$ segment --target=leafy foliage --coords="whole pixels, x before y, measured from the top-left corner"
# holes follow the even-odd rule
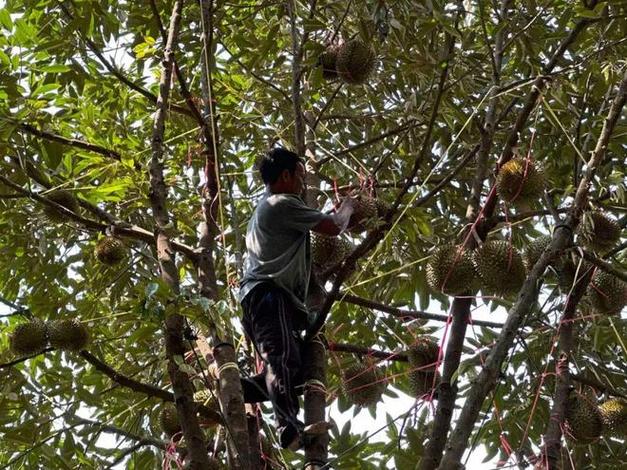
[[[389,306],[446,312],[452,299],[427,287],[425,267],[434,246],[459,242],[479,157],[470,158],[444,187],[418,205],[482,141],[488,105],[494,103],[497,119],[481,194],[484,201],[493,186],[498,159],[535,77],[579,19],[593,19],[562,56],[521,134],[515,155],[532,157],[543,169],[548,195],[519,208],[500,202],[495,213],[500,222],[490,235],[522,251],[555,224],[548,204],[561,211],[571,204],[584,161],[596,142],[625,58],[626,12],[623,2],[598,2],[593,10],[572,2],[515,1],[505,22],[488,2],[466,2],[467,11],[457,20],[457,5],[439,0],[342,2],[326,1],[295,3],[298,33],[302,39],[301,100],[313,153],[311,182],[319,206],[329,208],[343,186],[354,186],[391,205],[414,165],[419,171],[401,205],[402,215],[378,246],[364,258],[344,288],[352,294]],[[159,280],[155,250],[144,238],[124,237],[131,254],[113,267],[98,262],[93,251],[113,221],[153,231],[147,166],[164,41],[152,10],[144,2],[11,0],[0,3],[0,174],[28,194],[0,181],[0,296],[12,306],[1,320],[0,363],[14,362],[8,335],[31,317],[44,321],[76,317],[90,329],[89,351],[127,377],[168,390],[162,323],[167,313],[169,293]],[[219,157],[218,245],[213,255],[221,298],[209,300],[200,295],[196,267],[182,254],[176,260],[183,286],[178,307],[197,331],[213,326],[238,333],[238,311],[230,291],[241,269],[246,223],[263,188],[253,169],[256,158],[276,141],[294,148],[293,71],[292,39],[286,2],[213,2],[212,26],[200,21],[202,3],[186,2],[175,58],[197,104],[208,104],[200,85],[203,72],[201,33],[214,27],[210,67]],[[7,468],[104,468],[120,459],[128,469],[156,468],[162,462],[165,437],[158,428],[161,400],[121,387],[74,352],[50,351],[0,369],[0,464]],[[504,452],[504,441],[527,457],[539,452],[548,421],[554,382],[554,343],[565,298],[552,267],[544,275],[539,302],[520,334],[498,386],[485,403],[483,418],[477,423],[471,449],[483,445],[491,462]],[[196,248],[207,170],[198,122],[187,113],[180,89],[174,88],[166,129],[166,180],[173,235],[181,243]],[[371,413],[387,417],[388,427],[373,437],[341,414],[331,417],[345,424],[333,432],[330,450],[337,468],[415,468],[431,431],[433,404],[423,402],[406,423],[394,420],[400,411],[371,406]],[[627,393],[626,324],[619,316],[600,315],[587,309],[577,317],[577,345],[570,370],[606,386],[595,394]],[[339,300],[334,306],[327,327],[328,340],[399,352],[409,347],[418,335],[446,331],[445,323],[407,322]],[[590,192],[591,206],[624,224],[627,124],[622,116]],[[375,47],[375,69],[362,86],[324,80],[318,63],[329,42],[347,41],[357,36]],[[604,435],[599,443],[569,449],[577,468],[615,469],[625,466],[624,441]],[[473,326],[467,339],[458,376],[460,404],[496,336],[493,329]],[[68,191],[81,205],[70,209],[95,226],[62,215],[52,219],[44,198],[54,190]],[[338,393],[342,368],[350,358],[331,352],[328,390],[342,412],[350,407]],[[411,393],[405,363],[389,362],[387,396]],[[479,293],[472,308],[503,321],[509,301]],[[495,37],[504,35],[501,69],[494,80]],[[156,3],[162,22],[167,25],[172,1]],[[288,465],[298,460],[292,453],[275,454],[273,460]],[[625,254],[618,251],[608,261],[624,271]],[[151,441],[127,456],[123,453],[144,437]],[[448,71],[439,101],[438,82],[444,68]],[[446,37],[454,41],[453,55],[447,58]],[[367,236],[352,234],[355,245]]]

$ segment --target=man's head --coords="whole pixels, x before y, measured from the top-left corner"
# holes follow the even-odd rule
[[[263,181],[270,189],[271,193],[282,193],[301,194],[304,188],[305,168],[302,160],[295,153],[280,147],[273,149],[264,155],[259,166],[259,170]]]

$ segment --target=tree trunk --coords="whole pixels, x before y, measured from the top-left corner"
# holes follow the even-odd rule
[[[306,372],[304,396],[305,410],[305,426],[325,420],[326,398],[326,350],[323,336],[319,334],[306,344],[303,362],[303,367]],[[305,470],[317,470],[327,462],[329,437],[327,433],[315,437],[305,448]]]
[[[213,348],[213,355],[218,366],[219,398],[227,427],[230,468],[236,470],[244,470],[253,469],[250,464],[249,438],[242,390],[238,366],[236,360],[235,348],[229,343],[220,343]]]

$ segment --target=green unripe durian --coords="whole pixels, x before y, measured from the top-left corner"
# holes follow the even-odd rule
[[[117,264],[125,258],[127,251],[123,242],[118,237],[107,236],[96,243],[95,251],[95,255],[101,263],[111,266]]]
[[[627,400],[622,398],[615,398],[605,402],[599,406],[599,408],[604,426],[604,429],[608,434],[619,437],[627,437]]]
[[[614,220],[601,212],[597,211],[592,211],[585,214],[582,219],[577,231],[580,243],[589,248],[601,254],[603,254],[611,249],[620,239],[621,229],[620,225]]]
[[[359,39],[352,39],[339,46],[337,53],[336,64],[336,70],[342,80],[350,84],[360,84],[365,82],[374,68],[376,63],[374,50],[370,45]]]
[[[526,272],[522,257],[517,249],[507,242],[499,240],[485,242],[480,248],[475,251],[473,260],[482,285],[482,290],[486,293],[493,295],[506,297],[516,294],[522,286],[526,276]]]
[[[578,443],[587,444],[595,441],[600,437],[603,427],[601,414],[593,398],[574,391],[569,394],[566,404],[565,415],[565,421],[566,435]]]
[[[365,407],[372,405],[378,402],[386,388],[387,383],[383,374],[378,368],[361,364],[357,364],[344,371],[342,380],[345,395],[353,403],[360,406]]]
[[[46,348],[48,340],[48,331],[45,323],[37,319],[29,322],[18,325],[9,337],[10,349],[15,355],[22,356],[27,356],[41,352]]]
[[[471,290],[476,277],[471,252],[458,245],[448,244],[436,248],[433,253],[426,267],[426,275],[429,286],[436,291],[451,295],[457,295]]]
[[[597,313],[610,315],[619,314],[627,303],[627,284],[620,279],[598,268],[586,290],[592,306]]]
[[[77,319],[62,319],[53,321],[48,324],[48,330],[50,343],[53,348],[64,350],[77,352],[83,350],[89,342],[90,336],[87,327]]]
[[[536,199],[542,194],[544,187],[544,178],[542,173],[537,167],[535,163],[532,159],[520,159],[516,158],[509,161],[502,166],[497,176],[496,183],[497,192],[504,201],[514,204],[526,204]]]

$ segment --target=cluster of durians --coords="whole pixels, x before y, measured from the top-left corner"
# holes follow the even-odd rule
[[[201,390],[194,393],[193,397],[200,424],[204,427],[214,427],[222,423],[219,404],[213,393],[207,390]],[[159,423],[162,431],[167,435],[171,437],[181,432],[182,430],[175,404],[171,402],[164,402],[159,413]]]
[[[311,251],[312,263],[316,266],[323,269],[339,265],[352,251],[353,246],[349,241],[342,237],[332,237],[314,233],[311,238]],[[361,233],[375,227],[379,220],[384,216],[388,209],[387,204],[379,199],[365,194],[361,194],[353,198],[354,204],[354,211],[350,219],[348,227],[348,231],[353,234]]]
[[[375,67],[376,61],[376,55],[374,50],[371,45],[358,38],[354,38],[338,45],[329,45],[321,55],[319,59],[319,63],[322,68],[323,77],[327,80],[333,80],[339,77],[343,81],[349,84],[361,84],[366,81]]]
[[[565,435],[577,444],[588,444],[597,440],[603,435],[615,436],[621,438],[627,437],[627,400],[620,398],[614,398],[606,401],[599,406],[593,393],[583,393],[575,390],[571,390],[566,402],[565,415]]]
[[[480,289],[486,294],[505,297],[517,294],[525,279],[526,275],[550,244],[552,236],[544,235],[530,242],[523,253],[506,241],[498,240],[488,241],[476,250],[469,250],[460,245],[448,244],[436,247],[426,267],[427,281],[431,289],[453,296],[465,293],[473,293]],[[589,285],[586,297],[595,311],[602,314],[616,314],[627,304],[627,284],[615,276],[597,268]],[[578,239],[581,244],[598,252],[610,249],[620,240],[620,227],[614,220],[598,211],[584,214],[584,221],[578,230]],[[578,266],[569,256],[564,256],[553,263],[561,290],[568,291],[572,286],[576,272],[582,272],[591,267],[587,262]]]
[[[55,349],[77,352],[83,350],[89,342],[90,337],[89,332],[86,326],[78,320],[74,319],[60,319],[47,322],[35,319],[17,326],[11,334],[9,338],[10,348],[13,353],[18,356],[27,356],[39,353],[46,349],[49,346]]]

